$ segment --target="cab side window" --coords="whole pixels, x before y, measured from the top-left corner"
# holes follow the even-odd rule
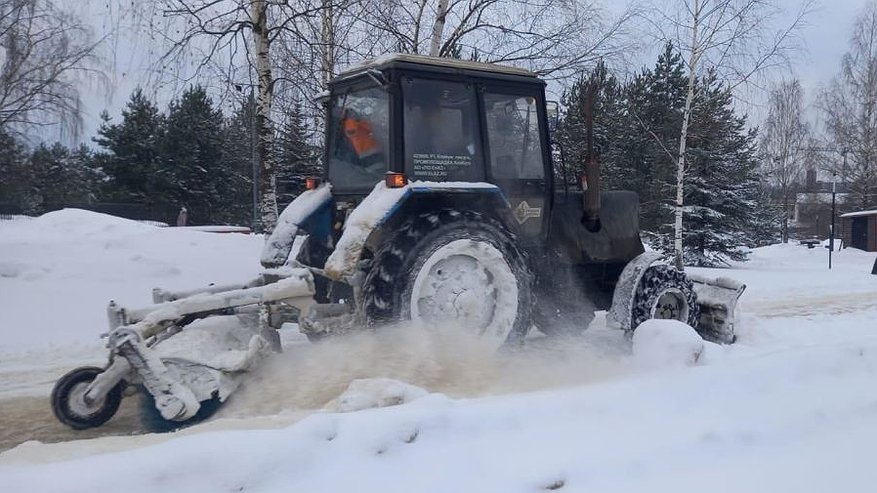
[[[530,96],[512,95],[487,92],[484,96],[490,157],[490,164],[493,176],[498,179],[544,179],[544,168],[541,137],[537,107],[537,98]]]

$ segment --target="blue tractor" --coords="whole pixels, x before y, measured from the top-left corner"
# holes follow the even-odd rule
[[[728,344],[734,341],[734,308],[744,286],[732,280],[695,278],[673,268],[658,254],[646,251],[640,238],[638,196],[630,191],[600,191],[597,159],[588,159],[583,176],[569,180],[565,164],[553,162],[544,82],[527,70],[497,65],[412,55],[390,55],[366,62],[337,76],[326,94],[325,176],[308,180],[308,188],[284,210],[262,253],[263,274],[249,282],[177,293],[155,290],[155,306],[128,310],[110,303],[109,361],[105,368],[77,368],[59,380],[51,397],[56,417],[76,429],[101,425],[113,416],[128,385],[143,391],[155,416],[173,426],[198,420],[226,399],[238,380],[265,353],[278,348],[275,329],[292,320],[311,340],[407,320],[441,331],[452,325],[479,335],[498,348],[521,343],[533,327],[549,335],[585,331],[597,310],[607,310],[607,321],[630,333],[649,318],[675,319],[694,327],[707,340]],[[172,351],[196,320],[233,317],[235,323],[220,328],[235,334],[234,358],[198,358],[189,352]]]

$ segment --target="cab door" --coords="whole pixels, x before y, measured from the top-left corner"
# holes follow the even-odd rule
[[[512,222],[522,241],[528,244],[538,244],[547,234],[548,213],[550,205],[548,194],[551,176],[547,169],[550,164],[549,158],[543,95],[540,87],[485,86],[481,92],[484,111],[484,145],[487,164],[486,168],[488,179],[502,189],[511,204]]]

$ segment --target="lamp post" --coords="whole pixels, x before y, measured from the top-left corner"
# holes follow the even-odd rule
[[[835,227],[836,199],[836,181],[837,175],[836,171],[833,171],[832,192],[832,201],[831,224],[830,229],[829,252],[829,271],[832,267],[832,256],[834,249]],[[845,152],[844,155],[845,158]]]
[[[836,204],[836,191],[837,169],[833,170],[832,193],[832,202],[831,223],[829,249],[829,271],[832,267],[832,255],[834,250],[835,228]],[[844,148],[840,150],[843,160],[843,165],[842,170],[846,173],[848,149]]]
[[[236,91],[243,93],[244,86],[250,86],[250,91],[249,98],[245,106],[249,119],[249,136],[250,150],[252,165],[252,229],[253,232],[258,232],[259,222],[259,190],[258,186],[259,172],[259,157],[257,152],[256,141],[257,137],[256,133],[255,112],[255,85],[250,83],[234,83],[233,85]]]
[[[830,231],[829,246],[829,271],[832,267],[832,256],[834,248],[835,228],[836,202],[836,187],[837,171],[835,168],[832,173],[832,205]],[[838,152],[842,155],[843,159],[844,182],[846,182],[846,175],[847,157],[848,149],[844,147],[840,148],[830,147],[804,147],[799,150],[814,152]]]

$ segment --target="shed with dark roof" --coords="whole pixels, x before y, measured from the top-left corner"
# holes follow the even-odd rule
[[[841,215],[841,235],[844,247],[851,247],[871,252],[877,250],[877,210],[862,211],[853,212]]]

